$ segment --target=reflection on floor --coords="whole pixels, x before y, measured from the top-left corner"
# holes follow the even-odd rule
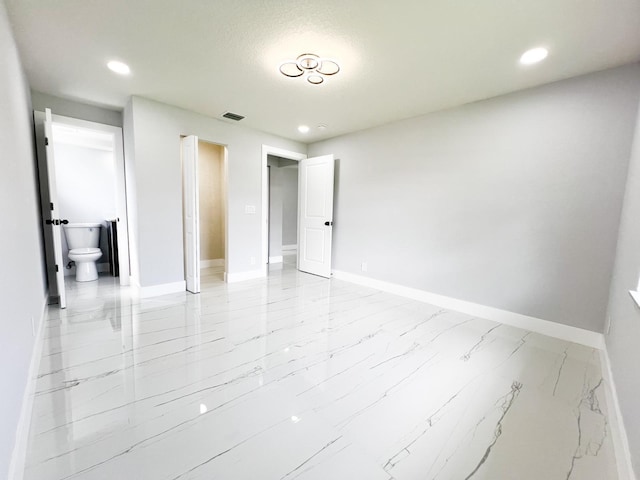
[[[108,278],[70,288],[67,311],[49,309],[31,432],[26,479],[315,479],[330,480],[489,479],[494,480],[617,479],[598,355],[592,349],[343,282],[303,274],[292,268],[290,256],[281,269],[273,269],[266,279],[224,285],[214,273],[203,275],[201,295],[182,293],[140,300]]]

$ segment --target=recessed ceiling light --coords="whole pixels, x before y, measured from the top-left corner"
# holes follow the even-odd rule
[[[548,50],[542,47],[538,47],[529,50],[522,54],[520,58],[520,63],[524,65],[528,65],[537,63],[545,59],[548,55]]]
[[[308,126],[304,125],[300,125],[298,128],[298,131],[301,133],[308,133],[310,129]]]
[[[114,72],[123,75],[127,75],[130,73],[130,69],[128,65],[122,62],[116,61],[109,61],[107,64],[108,68]]]

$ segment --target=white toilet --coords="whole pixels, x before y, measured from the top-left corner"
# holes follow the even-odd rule
[[[98,276],[96,261],[103,255],[99,247],[101,223],[70,223],[63,226],[69,249],[69,259],[75,262],[76,270],[76,281],[81,282],[96,281]]]

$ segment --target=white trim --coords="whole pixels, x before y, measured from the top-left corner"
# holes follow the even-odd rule
[[[222,258],[221,259],[217,259],[201,260],[200,263],[200,268],[205,268],[219,266],[224,266],[225,264],[225,260],[226,259]]]
[[[608,351],[605,345],[600,351],[600,357],[602,374],[605,382],[605,392],[608,409],[608,422],[612,438],[618,473],[619,480],[636,480],[636,478],[631,460],[631,454],[629,446],[628,439],[624,423],[611,367]]]
[[[142,286],[137,286],[138,294],[140,298],[146,298],[164,295],[173,293],[182,292],[186,291],[186,280],[181,281],[157,285],[141,287]]]
[[[297,244],[293,244],[291,245],[283,245],[281,249],[282,249],[283,252],[291,251],[296,253],[298,246]]]
[[[299,161],[307,158],[307,154],[300,153],[262,144],[262,220],[261,218],[262,227],[261,243],[262,247],[262,257],[260,263],[266,266],[268,262],[268,234],[269,230],[268,203],[269,186],[268,181],[268,168],[267,170],[268,155],[273,155],[292,160]]]
[[[230,283],[240,282],[242,281],[254,279],[261,278],[266,276],[266,268],[261,268],[263,269],[250,271],[233,273],[225,273],[224,278],[225,282]]]
[[[39,371],[44,341],[44,326],[47,306],[49,295],[47,290],[44,298],[43,305],[41,309],[41,316],[35,337],[34,345],[32,351],[29,370],[16,432],[15,443],[10,462],[8,480],[22,480],[24,475],[25,468],[29,434],[30,430],[37,375]]]
[[[275,263],[282,263],[283,261],[283,256],[281,255],[279,256],[269,256],[269,262],[270,264]]]
[[[599,349],[604,348],[604,339],[603,334],[579,328],[503,310],[432,293],[426,291],[395,284],[341,271],[333,271],[334,278],[347,281],[438,306],[502,323],[545,335]]]
[[[629,293],[633,300],[636,304],[639,308],[640,306],[640,292],[638,291],[629,290]]]

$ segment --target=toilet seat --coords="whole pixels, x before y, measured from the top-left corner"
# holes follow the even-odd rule
[[[76,255],[88,255],[92,254],[101,253],[101,249],[99,248],[77,248],[69,251],[69,254]]]

